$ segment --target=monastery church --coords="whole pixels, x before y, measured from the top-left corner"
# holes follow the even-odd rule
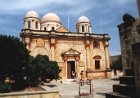
[[[58,64],[62,69],[60,76],[61,75],[62,79],[68,79],[79,78],[81,73],[79,72],[84,71],[88,72],[88,77],[93,78],[91,79],[100,78],[105,78],[110,77],[110,73],[106,70],[111,67],[110,66],[109,57],[110,59],[109,50],[109,45],[108,40],[109,42],[110,38],[108,34],[96,34],[92,32],[92,24],[91,24],[89,19],[85,16],[80,16],[82,17],[78,18],[77,22],[75,25],[77,31],[76,32],[72,32],[62,25],[60,17],[54,13],[48,13],[44,15],[42,19],[39,17],[38,13],[32,10],[27,12],[24,18],[24,27],[21,32],[20,35],[22,39],[23,42],[27,44],[27,48],[32,56],[35,56],[39,54],[48,56],[50,60],[54,61],[54,60],[58,62]]]

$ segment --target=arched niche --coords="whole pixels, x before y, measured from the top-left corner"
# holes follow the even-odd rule
[[[38,40],[37,38],[36,46],[39,47],[44,47],[44,43],[45,44],[43,39],[39,38]]]
[[[100,55],[96,55],[92,58],[97,59],[101,59],[101,56]]]

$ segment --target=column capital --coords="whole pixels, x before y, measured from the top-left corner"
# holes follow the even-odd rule
[[[109,44],[106,40],[104,43],[105,47],[108,47],[109,45]]]
[[[68,57],[66,56],[63,57],[64,62],[66,62],[68,59]]]
[[[76,61],[79,61],[80,59],[79,55],[78,57],[77,55],[75,58]]]
[[[56,41],[53,37],[50,41],[50,45],[53,46],[55,46],[56,42]]]
[[[26,37],[25,39],[25,43],[28,44],[30,44],[30,37]]]
[[[86,40],[85,43],[85,47],[87,47],[85,48],[90,47],[90,40]]]

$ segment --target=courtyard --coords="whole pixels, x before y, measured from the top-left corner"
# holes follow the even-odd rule
[[[69,81],[63,81],[62,83],[54,81],[50,82],[52,83],[46,84],[48,86],[44,86],[42,87],[48,91],[54,91],[59,90],[59,92],[60,98],[79,98],[78,96],[79,92],[79,84],[71,80]],[[89,97],[84,96],[80,98],[106,98],[105,97],[105,93],[108,92],[112,92],[112,86],[113,84],[117,84],[120,82],[116,79],[99,79],[95,80],[92,80],[92,95]],[[90,92],[89,87],[86,83],[85,85],[84,85],[80,87],[81,89],[81,93],[88,93]],[[49,86],[50,85],[52,86]]]

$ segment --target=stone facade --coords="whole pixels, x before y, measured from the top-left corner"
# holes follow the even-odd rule
[[[54,13],[46,14],[40,22],[40,20],[39,16],[36,12],[32,11],[31,11],[26,14],[26,15],[24,19],[24,27],[20,35],[23,41],[23,42],[27,44],[27,48],[32,56],[36,56],[37,54],[48,55],[50,60],[54,60],[58,62],[58,65],[62,68],[62,72],[61,73],[62,79],[68,79],[79,78],[80,76],[80,72],[84,70],[84,71],[88,71],[87,70],[91,72],[90,78],[102,78],[109,77],[110,75],[105,69],[110,68],[109,51],[109,47],[108,49],[109,43],[107,42],[111,39],[110,38],[108,34],[95,34],[91,33],[91,23],[90,23],[88,18],[84,16],[83,16],[78,19],[78,23],[76,24],[77,32],[72,32],[64,27],[61,23],[60,18],[55,14]]]
[[[135,68],[134,66],[135,74],[135,81],[136,85],[137,97],[139,98],[140,96],[140,92],[139,94],[140,90],[140,43],[136,43],[132,45],[133,54],[134,58],[134,62]]]
[[[140,25],[140,20],[138,19],[133,18],[131,15],[125,14],[123,17],[124,23],[122,23],[119,25],[118,25],[120,37],[121,50],[122,62],[124,69],[123,67],[124,71],[126,69],[134,69],[134,61],[133,56],[132,49],[131,45],[135,43],[140,42],[140,31],[139,33],[140,29],[139,31]]]

